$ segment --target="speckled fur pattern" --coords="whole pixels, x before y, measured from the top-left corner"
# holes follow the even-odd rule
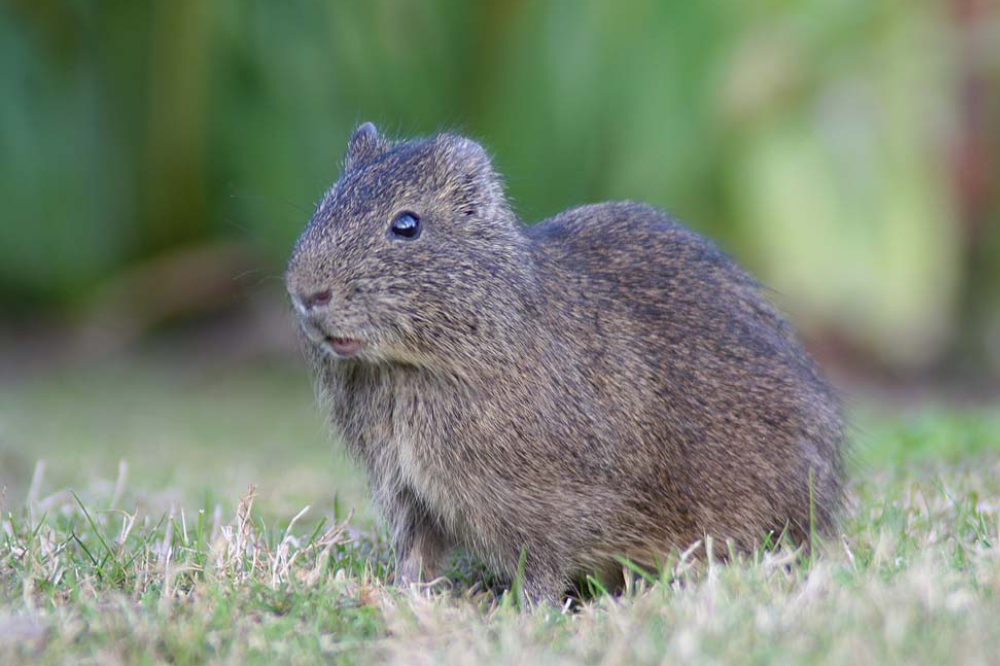
[[[297,306],[306,353],[333,426],[364,469],[398,557],[398,580],[433,579],[454,546],[472,552],[505,577],[514,576],[523,548],[525,592],[534,601],[556,601],[573,581],[586,574],[614,577],[618,555],[649,566],[707,536],[743,552],[783,532],[800,543],[833,527],[841,500],[844,428],[838,401],[781,316],[762,296],[755,281],[710,242],[647,205],[611,202],[572,209],[528,228],[511,212],[487,154],[477,143],[453,134],[393,144],[366,123],[352,136],[342,176],[320,203],[293,251],[286,277],[292,300],[330,289],[330,302],[310,310]],[[401,210],[419,214],[424,228],[416,241],[389,238],[389,223]],[[325,335],[362,340],[361,352],[342,359],[321,342]]]

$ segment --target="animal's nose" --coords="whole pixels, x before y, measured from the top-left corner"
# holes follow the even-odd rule
[[[332,295],[330,289],[320,291],[309,294],[302,294],[294,296],[305,310],[312,310],[318,307],[322,307],[329,304]]]

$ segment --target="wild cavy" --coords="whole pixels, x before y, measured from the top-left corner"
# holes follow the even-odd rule
[[[366,122],[351,137],[342,176],[318,205],[295,247],[287,271],[287,285],[306,343],[307,355],[334,427],[367,473],[374,500],[390,531],[400,581],[435,578],[452,547],[463,548],[506,577],[514,577],[523,551],[524,592],[534,601],[555,601],[581,575],[613,576],[622,569],[616,555],[649,566],[707,536],[742,553],[784,532],[799,543],[832,526],[841,496],[844,428],[838,402],[785,321],[760,294],[757,283],[710,242],[651,207],[634,203],[606,203],[575,208],[532,226],[523,226],[506,202],[501,182],[481,145],[455,134],[391,143]]]

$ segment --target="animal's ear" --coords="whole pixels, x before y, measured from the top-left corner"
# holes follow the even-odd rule
[[[371,122],[366,122],[356,128],[348,143],[347,152],[344,163],[344,171],[348,170],[359,164],[372,160],[388,149],[389,143],[380,137],[376,128]]]
[[[489,156],[483,147],[474,141],[460,136],[446,134],[438,137],[438,153],[444,177],[441,187],[443,193],[458,213],[468,216],[486,213],[504,205],[504,198],[501,180],[494,170]]]

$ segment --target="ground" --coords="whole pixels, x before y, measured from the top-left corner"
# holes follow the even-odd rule
[[[304,373],[295,367],[198,369],[132,362],[96,370],[79,369],[0,382],[0,609],[0,663],[7,666],[57,664],[567,664],[756,663],[861,664],[1000,664],[1000,411],[924,407],[882,411],[856,404],[852,409],[857,443],[851,467],[850,500],[840,533],[809,558],[784,549],[764,551],[730,565],[697,566],[678,553],[657,572],[632,572],[629,590],[617,597],[599,592],[571,609],[522,609],[499,588],[487,588],[473,563],[456,561],[450,588],[436,592],[386,586],[389,554],[367,500],[362,476],[328,440]]]

